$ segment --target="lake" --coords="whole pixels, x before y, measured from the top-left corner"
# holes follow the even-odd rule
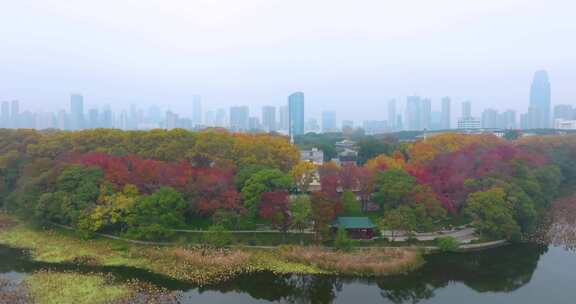
[[[121,281],[136,278],[168,289],[182,291],[183,303],[332,303],[464,303],[468,304],[479,303],[544,303],[549,304],[574,302],[574,284],[576,280],[576,253],[557,247],[529,244],[520,244],[474,253],[450,254],[439,254],[427,256],[425,266],[412,274],[378,278],[359,278],[355,277],[278,275],[267,273],[245,275],[221,284],[199,287],[141,270],[127,267],[103,267],[68,265],[33,262],[20,250],[0,246],[0,276],[19,280],[31,272],[47,268],[59,271],[99,272],[112,273]]]

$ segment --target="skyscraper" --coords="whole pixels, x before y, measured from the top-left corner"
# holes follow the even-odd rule
[[[396,125],[396,100],[394,99],[392,99],[388,101],[388,126],[391,130],[395,130],[397,126]]]
[[[420,116],[421,114],[420,121],[420,125],[421,129],[426,130],[430,130],[431,128],[431,117],[432,113],[431,108],[431,100],[427,98],[421,100],[421,107]]]
[[[491,109],[485,109],[482,114],[482,128],[497,128],[498,126],[498,120],[499,114],[497,110]]]
[[[19,101],[17,100],[12,100],[11,105],[10,123],[10,127],[15,128],[19,128],[20,124],[20,116]]]
[[[300,92],[292,93],[288,98],[288,108],[289,112],[288,123],[289,135],[292,141],[297,136],[304,134],[304,93]]]
[[[202,111],[201,96],[197,95],[194,95],[192,99],[192,121],[193,127],[197,126],[202,125]]]
[[[10,127],[10,106],[8,101],[3,101],[1,105],[1,112],[0,116],[1,121],[0,125],[2,128],[6,128]]]
[[[70,109],[71,109],[70,113],[71,129],[74,130],[79,130],[83,128],[84,116],[84,105],[83,96],[79,94],[72,94],[70,100]]]
[[[221,109],[217,109],[215,119],[215,126],[218,127],[224,128],[227,127],[228,123],[227,114],[225,109],[219,108]]]
[[[337,130],[336,116],[336,112],[332,111],[325,111],[323,112],[322,113],[322,131],[323,133],[336,132]]]
[[[285,106],[280,106],[279,109],[279,129],[285,131],[287,131],[289,127],[289,114],[288,107],[287,105]]]
[[[234,106],[230,108],[230,126],[231,130],[238,132],[243,131],[247,131],[249,128],[249,108],[246,106]]]
[[[462,102],[462,118],[467,118],[472,117],[472,106],[470,101],[464,101],[466,102]]]
[[[416,131],[425,130],[425,129],[429,130],[431,127],[431,120],[432,116],[431,105],[431,100],[427,98],[422,99],[421,97],[417,96],[408,96],[406,102],[406,130]],[[397,121],[395,125],[398,125]]]
[[[572,106],[570,105],[556,105],[554,108],[554,112],[553,116],[554,120],[558,119],[571,120],[575,118],[574,115],[574,111]]]
[[[270,132],[276,131],[277,127],[276,114],[276,107],[272,106],[264,106],[262,109],[262,127],[263,127],[265,131]]]
[[[102,117],[101,122],[101,126],[104,128],[113,128],[114,126],[113,114],[110,105],[105,105],[103,109]]]
[[[441,128],[447,130],[451,128],[451,100],[449,97],[445,97],[442,99],[441,118]]]
[[[98,109],[90,109],[88,112],[88,128],[98,128],[100,127],[99,118],[99,114]]]
[[[529,128],[551,128],[551,87],[549,81],[547,72],[543,70],[535,72],[530,91],[530,107],[532,110],[531,118],[529,122]]]
[[[209,110],[204,113],[204,125],[208,127],[213,127],[216,125],[215,120],[215,113],[213,110]]]
[[[507,110],[505,111],[499,115],[498,122],[498,128],[507,129],[516,129],[517,127],[516,116],[516,112],[513,110]]]

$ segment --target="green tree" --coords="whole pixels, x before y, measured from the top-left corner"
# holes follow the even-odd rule
[[[231,230],[237,229],[239,226],[240,216],[237,212],[228,210],[217,210],[212,217],[212,221],[214,225],[218,226],[222,226],[226,229]]]
[[[312,217],[314,224],[314,230],[316,234],[316,240],[320,242],[328,238],[330,234],[330,224],[334,219],[336,215],[335,208],[335,203],[332,197],[323,192],[314,192],[311,197],[312,207]]]
[[[309,224],[312,210],[311,205],[310,199],[308,195],[299,195],[290,199],[291,201],[289,207],[290,212],[292,216],[292,223],[294,227],[302,232],[307,226]]]
[[[180,193],[169,187],[163,187],[151,195],[140,197],[133,206],[130,214],[127,218],[128,230],[128,234],[139,239],[162,239],[172,235],[170,229],[178,228],[184,224],[184,217],[183,215],[187,205]]]
[[[356,196],[352,191],[348,190],[343,193],[342,198],[344,209],[344,215],[351,216],[358,216],[362,214],[362,206],[360,202],[356,197]]]
[[[505,199],[505,191],[501,188],[493,188],[486,191],[481,191],[470,194],[468,198],[464,212],[473,219],[474,226],[483,234],[491,238],[498,239],[519,240],[521,230],[514,217],[514,207],[511,202]]]
[[[244,200],[244,207],[246,208],[248,217],[254,219],[258,213],[258,206],[261,201],[261,195],[265,192],[272,192],[282,190],[286,190],[290,188],[292,184],[292,180],[290,176],[277,169],[267,169],[259,171],[251,176],[246,182],[241,192],[242,197]]]
[[[90,168],[78,165],[74,165],[66,168],[59,174],[55,185],[56,191],[46,193],[40,196],[35,207],[35,218],[46,221],[52,221],[67,225],[76,225],[81,215],[88,209],[96,206],[100,191],[99,187],[103,177],[102,171],[96,168]]]
[[[337,231],[336,236],[334,241],[334,245],[337,250],[344,251],[350,251],[353,247],[352,239],[351,241],[348,237],[347,231],[342,227],[339,227]]]
[[[398,207],[404,203],[408,202],[409,196],[416,184],[416,179],[406,171],[401,169],[391,169],[380,173],[379,173],[376,180],[376,187],[377,191],[374,199],[380,204],[383,210],[385,210]]]
[[[455,238],[450,236],[445,236],[447,237],[439,237],[435,239],[436,244],[440,251],[445,252],[454,252],[458,250],[459,246],[459,242]]]
[[[220,225],[211,225],[205,233],[203,233],[202,242],[205,245],[210,247],[221,248],[228,246],[232,243],[232,235],[224,226]]]
[[[234,182],[238,190],[242,190],[246,183],[252,176],[261,171],[266,170],[271,168],[261,165],[250,165],[245,167],[244,167],[239,170],[238,171],[234,177]]]
[[[369,136],[360,140],[357,144],[358,150],[358,160],[360,164],[365,164],[369,160],[378,156],[382,154],[391,155],[398,147],[398,142],[396,138],[390,137],[383,139],[379,139],[373,136]]]
[[[417,225],[417,219],[413,209],[408,206],[403,206],[386,212],[384,216],[380,221],[379,225],[382,230],[388,230],[392,232],[392,237],[396,237],[399,232],[405,232],[409,233],[415,230]]]

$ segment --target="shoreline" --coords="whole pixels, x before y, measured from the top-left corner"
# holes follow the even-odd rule
[[[189,248],[185,247],[133,244],[117,239],[105,239],[81,240],[70,232],[59,230],[35,230],[17,221],[13,227],[0,229],[0,243],[9,247],[28,250],[32,260],[43,262],[92,265],[97,266],[122,266],[138,268],[201,286],[223,282],[242,274],[267,271],[279,274],[324,274],[366,276],[379,276],[394,275],[414,271],[424,264],[423,251],[415,248],[361,248],[348,252],[341,252],[321,247],[283,246],[271,248],[252,248],[240,246],[226,249],[211,249],[196,247]]]

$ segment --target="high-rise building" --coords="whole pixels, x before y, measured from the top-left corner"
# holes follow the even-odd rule
[[[261,128],[260,121],[258,117],[249,117],[248,128],[248,130],[253,131],[261,130]]]
[[[460,129],[467,130],[476,129],[480,129],[481,127],[482,122],[477,118],[473,117],[469,116],[471,117],[464,117],[460,118],[457,122],[457,128]]]
[[[405,118],[406,130],[413,131],[417,131],[422,130],[421,121],[422,116],[421,112],[421,98],[418,96],[408,96],[406,102],[406,113]]]
[[[332,111],[325,111],[323,112],[322,113],[322,131],[323,133],[336,132],[337,130],[336,116],[336,112]]]
[[[112,110],[110,106],[111,105],[105,105],[102,112],[101,125],[102,128],[113,128],[114,126],[114,119]]]
[[[372,120],[368,121],[364,121],[363,124],[363,128],[365,132],[365,134],[370,135],[382,134],[385,133],[388,128],[387,121],[381,120],[383,121],[377,121]]]
[[[42,130],[51,129],[55,127],[54,122],[54,117],[53,113],[47,112],[36,112],[34,116],[34,127],[39,130]]]
[[[10,126],[10,106],[8,101],[3,101],[1,105],[1,109],[0,120],[1,118],[0,126],[3,128],[9,128]]]
[[[19,101],[17,100],[13,100],[12,99],[10,111],[11,109],[10,120],[10,127],[15,128],[19,128],[20,126],[20,114]]]
[[[217,109],[215,119],[215,126],[218,127],[223,128],[227,127],[229,122],[228,122],[226,110],[221,108],[222,109]]]
[[[350,120],[343,120],[342,123],[342,130],[349,129],[354,129],[354,121]]]
[[[529,114],[527,113],[522,113],[520,116],[520,128],[523,129],[529,129]]]
[[[83,96],[79,94],[72,94],[70,98],[70,114],[71,130],[79,130],[83,128],[84,118],[84,103]]]
[[[441,118],[441,128],[447,130],[451,128],[451,100],[449,97],[445,97],[442,99]]]
[[[289,109],[287,105],[285,106],[280,106],[279,109],[279,129],[284,131],[288,131],[289,125]]]
[[[264,106],[262,109],[262,126],[264,130],[268,132],[272,132],[277,130],[276,109],[276,107],[272,106]]]
[[[216,120],[215,113],[213,110],[209,110],[204,113],[204,125],[208,127],[215,127],[216,125]]]
[[[472,117],[472,106],[470,101],[464,101],[466,102],[462,102],[462,118],[467,118]]]
[[[397,128],[396,123],[396,114],[397,116],[396,109],[396,99],[392,99],[388,101],[388,125],[390,129],[394,130]]]
[[[556,105],[554,108],[554,112],[553,116],[554,120],[558,119],[571,120],[575,118],[574,115],[574,110],[572,106],[570,105]]]
[[[531,110],[529,122],[529,128],[551,128],[551,88],[547,72],[543,70],[535,72],[530,91],[530,106]]]
[[[421,100],[421,108],[420,115],[421,113],[420,121],[420,125],[421,129],[426,130],[430,130],[431,126],[431,117],[432,113],[431,106],[431,100],[427,98]]]
[[[482,128],[497,128],[498,126],[498,120],[499,114],[497,110],[491,109],[485,109],[482,114]]]
[[[90,109],[88,112],[88,128],[98,128],[100,127],[99,118],[99,114],[98,109]]]
[[[56,128],[62,130],[66,130],[69,128],[68,125],[68,116],[65,110],[61,110],[57,113],[56,118]]]
[[[230,108],[230,129],[236,132],[247,131],[249,128],[249,108],[246,106],[234,106]]]
[[[288,98],[288,111],[289,113],[288,122],[289,135],[292,141],[296,136],[303,135],[304,133],[304,93],[300,92],[292,93]]]
[[[201,96],[197,95],[194,95],[192,99],[192,123],[193,127],[197,126],[202,125],[202,109]]]
[[[513,110],[506,110],[498,116],[498,122],[497,127],[503,129],[516,129],[517,127],[516,116],[516,112]]]
[[[173,129],[178,127],[179,116],[171,111],[167,111],[166,113],[165,128],[169,130]]]

